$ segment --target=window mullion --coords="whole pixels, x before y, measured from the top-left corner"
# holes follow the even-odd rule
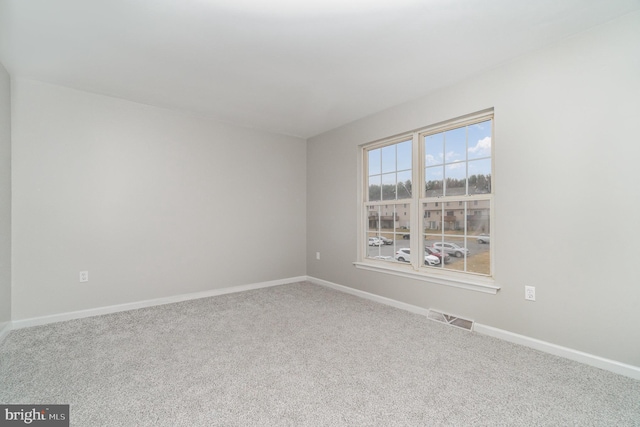
[[[412,140],[412,181],[413,179],[410,217],[411,231],[410,229],[411,241],[410,246],[412,254],[416,254],[412,258],[413,269],[418,270],[422,264],[420,260],[424,259],[423,250],[420,244],[421,240],[421,227],[419,214],[420,210],[419,201],[423,186],[422,181],[423,169],[421,160],[422,152],[420,148],[419,137],[419,133],[414,133]]]
[[[465,196],[468,196],[470,194],[469,181],[469,157],[468,153],[469,145],[469,128],[467,125],[465,128]],[[468,248],[468,202],[463,203],[464,207],[463,214],[464,234],[463,243],[463,247]],[[468,267],[467,263],[469,254],[465,253],[463,259],[463,271],[466,272],[468,271]]]

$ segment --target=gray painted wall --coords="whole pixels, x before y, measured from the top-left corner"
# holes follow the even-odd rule
[[[0,332],[10,322],[11,318],[11,103],[10,76],[4,67],[0,63]]]
[[[13,319],[16,320],[305,275],[306,221],[306,148],[304,140],[225,125],[176,112],[18,78],[13,83]],[[89,271],[89,283],[79,283],[79,271]]]
[[[634,13],[461,83],[308,140],[307,272],[311,276],[397,300],[470,318],[480,323],[640,367],[640,295],[638,249],[640,231],[637,169],[640,158],[637,123],[640,112],[640,13]],[[406,131],[488,108],[495,107],[495,241],[495,279],[502,288],[496,296],[356,269],[351,263],[356,260],[357,170],[358,145]],[[536,286],[537,302],[524,301],[524,285]],[[315,260],[315,251],[321,251],[321,260]]]

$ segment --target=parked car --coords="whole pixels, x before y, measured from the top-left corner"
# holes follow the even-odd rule
[[[408,240],[410,239],[410,234],[404,234],[402,237],[403,239]]]
[[[481,244],[486,244],[490,243],[490,235],[486,234],[480,234],[477,239],[477,242]]]
[[[378,236],[378,239],[382,241],[384,245],[389,245],[393,244],[393,240],[382,236]]]
[[[438,249],[432,247],[426,246],[425,249],[425,253],[429,255],[432,255],[437,257],[442,261],[440,262],[449,263],[451,260],[449,254],[445,253],[444,254]]]
[[[454,243],[442,242],[435,242],[432,246],[437,249],[441,250],[443,252],[448,254],[453,255],[459,258],[465,255],[469,255],[469,250]]]
[[[378,237],[369,237],[368,240],[368,245],[371,246],[380,246],[384,244]]]
[[[410,260],[410,249],[408,248],[402,248],[397,251],[395,255],[395,259],[402,262],[409,262]]]
[[[395,259],[402,262],[410,262],[410,257],[411,257],[409,248],[402,248],[397,251],[395,255]],[[431,266],[440,264],[440,259],[433,255],[429,255],[425,254],[425,264]]]

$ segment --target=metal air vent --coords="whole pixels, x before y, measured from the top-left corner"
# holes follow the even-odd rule
[[[427,317],[432,320],[433,320],[450,325],[464,329],[469,331],[473,330],[473,326],[474,322],[470,320],[443,313],[430,309]]]

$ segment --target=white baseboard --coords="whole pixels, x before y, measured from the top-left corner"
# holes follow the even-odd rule
[[[0,326],[0,344],[2,344],[2,343],[12,329],[12,322],[6,322]]]
[[[635,379],[640,379],[640,367],[626,364],[613,360],[604,358],[522,335],[474,322],[473,332],[493,337],[528,347],[551,354],[562,357],[622,375]],[[422,315],[428,315],[430,309],[427,309],[355,289],[313,277],[307,277],[308,282],[328,287],[353,295]]]
[[[12,329],[18,329],[76,319],[102,315],[154,306],[169,304],[183,301],[216,296],[281,285],[308,280],[306,276],[300,276],[291,278],[216,289],[201,292],[177,295],[169,297],[141,301],[109,306],[39,317],[18,320],[14,320],[9,327]]]
[[[388,298],[374,294],[337,284],[313,277],[307,277],[307,281],[316,284],[335,289],[336,290],[363,298],[391,306],[414,313],[426,316],[428,315],[429,309],[427,309]]]
[[[583,352],[551,343],[500,329],[489,326],[476,323],[474,326],[474,331],[510,342],[522,345],[538,350],[582,363],[619,374],[636,379],[640,380],[640,367],[635,366]]]

